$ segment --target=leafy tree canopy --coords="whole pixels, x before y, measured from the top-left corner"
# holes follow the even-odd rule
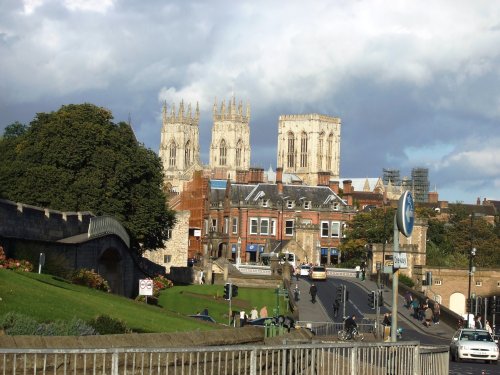
[[[174,213],[166,207],[166,199],[162,191],[163,173],[159,157],[152,151],[138,143],[130,126],[123,122],[115,124],[110,111],[91,104],[62,106],[58,111],[49,113],[38,113],[28,127],[15,123],[6,128],[4,136],[0,141],[0,197],[19,202],[66,211],[90,211],[97,215],[110,215],[120,221],[129,232],[133,249],[140,253],[145,250],[160,248],[175,220]]]

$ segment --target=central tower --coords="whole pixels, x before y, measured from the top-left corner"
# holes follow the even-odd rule
[[[241,170],[248,170],[250,166],[250,130],[249,126],[250,116],[250,107],[248,103],[244,112],[241,100],[237,107],[234,96],[226,108],[225,100],[221,104],[220,111],[218,111],[217,101],[214,102],[213,111],[213,118],[212,137],[210,149],[209,164],[210,169],[215,172],[216,178],[229,178],[234,181],[236,177],[236,171]]]

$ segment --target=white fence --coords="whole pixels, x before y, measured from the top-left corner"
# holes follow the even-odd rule
[[[385,375],[389,374],[412,375],[448,375],[449,347],[423,348],[416,342],[394,343],[349,343],[329,344],[291,344],[275,346],[236,346],[214,347],[166,348],[55,349],[0,349],[0,374],[108,374],[112,375],[127,374],[218,374],[242,374],[247,375],[298,374],[333,375],[347,374],[358,375]]]

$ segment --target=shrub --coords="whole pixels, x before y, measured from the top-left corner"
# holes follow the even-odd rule
[[[33,269],[33,265],[29,262],[25,260],[21,260],[11,259],[7,258],[4,252],[3,247],[0,246],[0,268],[4,268],[14,270],[27,272],[31,272]]]
[[[111,317],[107,315],[99,315],[88,322],[89,325],[95,329],[98,333],[102,335],[107,334],[120,334],[127,333],[130,331],[126,326],[125,322],[119,319]]]
[[[0,326],[7,335],[25,335],[48,336],[78,336],[95,335],[96,333],[95,329],[80,319],[74,318],[70,321],[57,320],[52,322],[40,323],[31,317],[15,312],[11,312],[4,315],[4,316],[0,321]]]
[[[77,269],[79,270],[74,271],[71,277],[71,281],[75,284],[79,285],[83,285],[94,289],[103,291],[110,292],[110,288],[107,281],[100,275],[93,270],[81,269]]]
[[[400,282],[405,285],[411,288],[414,286],[414,283],[412,279],[406,275],[402,274],[399,274],[399,279],[398,277],[399,282]]]
[[[153,296],[157,298],[159,297],[160,291],[169,288],[173,287],[173,285],[172,281],[168,279],[161,275],[159,275],[153,278]]]

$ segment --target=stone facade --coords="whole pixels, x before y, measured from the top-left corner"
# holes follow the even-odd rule
[[[226,109],[225,101],[222,102],[220,110],[218,112],[217,103],[214,103],[213,112],[213,119],[212,136],[209,159],[209,166],[210,170],[215,171],[223,178],[236,179],[236,172],[239,170],[248,170],[250,166],[251,147],[250,146],[250,130],[249,126],[250,116],[250,106],[247,104],[245,113],[241,101],[237,108],[234,96]]]
[[[415,288],[423,292],[430,298],[434,299],[458,314],[462,315],[466,313],[466,301],[468,297],[469,285],[469,269],[449,269],[434,267],[419,266],[414,269],[413,279],[415,283]],[[482,298],[500,295],[500,270],[478,269],[471,275],[471,296],[478,296]],[[428,284],[425,276],[427,272],[432,272],[432,276],[431,285],[423,285]]]
[[[184,181],[190,181],[193,171],[203,168],[200,166],[199,133],[199,108],[197,103],[194,115],[193,115],[190,103],[186,112],[183,101],[181,101],[178,113],[176,113],[175,105],[173,105],[169,115],[167,112],[167,105],[164,103],[162,114],[162,122],[161,139],[159,155],[163,165],[165,174],[165,186],[167,191],[174,192],[178,192],[182,191]]]
[[[167,273],[169,273],[171,267],[187,267],[188,256],[189,226],[190,211],[176,211],[176,222],[174,227],[171,232],[171,238],[165,242],[165,246],[163,249],[159,249],[152,251],[147,251],[142,255],[150,261],[165,267]]]
[[[340,163],[340,142],[341,122],[339,118],[316,114],[306,115],[283,115],[279,117],[278,136],[277,165],[283,168],[283,173],[293,173],[300,177],[307,185],[318,185],[318,172],[328,172],[333,179],[339,179]]]

